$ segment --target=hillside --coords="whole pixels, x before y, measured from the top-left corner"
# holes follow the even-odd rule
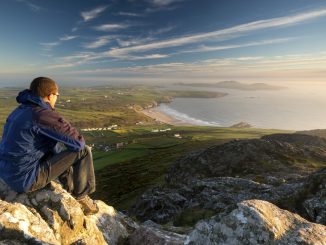
[[[14,192],[0,180],[0,244],[83,244],[87,245],[98,244],[153,245],[162,244],[185,245],[202,244],[269,244],[292,245],[325,244],[326,223],[325,200],[326,162],[325,139],[313,136],[290,134],[274,134],[257,139],[233,141],[188,154],[176,162],[168,171],[166,185],[158,186],[144,193],[128,214],[119,212],[101,201],[97,201],[100,210],[97,214],[85,216],[78,202],[55,181],[38,191],[20,194]],[[239,166],[243,174],[229,178]],[[196,169],[190,177],[184,174],[191,168]],[[213,174],[209,170],[218,169],[222,170]],[[251,179],[258,176],[256,182]]]
[[[298,134],[302,134],[316,136],[324,138],[326,138],[326,129],[316,129],[312,130],[308,130],[300,131],[295,132]]]
[[[191,226],[201,219],[209,217],[214,213],[232,211],[238,203],[244,200],[253,199],[266,200],[290,211],[297,213],[311,221],[326,224],[325,207],[322,200],[325,198],[326,140],[319,137],[295,134],[276,134],[264,136],[259,139],[241,140],[231,141],[221,145],[216,145],[187,155],[177,160],[169,169],[166,175],[166,182],[162,185],[154,187],[141,196],[132,208],[130,212],[141,220],[151,219],[156,222],[164,224],[168,222],[181,226]]]

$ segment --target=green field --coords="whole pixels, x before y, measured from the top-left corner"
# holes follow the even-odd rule
[[[142,108],[152,107],[161,102],[169,102],[174,97],[195,97],[212,98],[226,95],[220,93],[181,91],[159,91],[154,87],[134,86],[132,87],[105,87],[83,88],[64,88],[60,90],[60,99],[57,104],[57,110],[76,127],[81,130],[86,128],[105,127],[117,124],[119,129],[113,130],[82,131],[88,145],[93,145],[93,155],[97,181],[97,190],[92,197],[103,200],[121,210],[126,209],[132,204],[137,197],[150,187],[164,182],[164,175],[167,169],[175,160],[192,151],[227,142],[234,139],[240,139],[257,138],[267,134],[278,133],[287,131],[247,128],[243,129],[239,128],[204,127],[194,126],[175,126],[159,124],[152,119],[138,112]],[[15,98],[21,89],[15,88],[0,89],[0,135],[2,135],[3,125],[8,115],[17,105]],[[164,132],[152,132],[152,130],[163,130],[168,128],[172,129]],[[116,147],[118,143],[123,144],[121,148]],[[182,138],[177,138],[174,134],[179,134]],[[140,121],[143,126],[136,126]]]

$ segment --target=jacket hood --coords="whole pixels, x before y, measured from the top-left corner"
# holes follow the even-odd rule
[[[52,107],[48,104],[44,102],[42,98],[33,94],[31,90],[27,89],[26,89],[22,91],[21,91],[16,98],[16,101],[21,104],[28,104],[32,103],[40,106],[43,108],[50,108]]]

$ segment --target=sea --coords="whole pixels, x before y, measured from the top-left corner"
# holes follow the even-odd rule
[[[165,104],[160,104],[155,110],[166,114],[181,121],[195,125],[228,127],[241,122],[245,122],[257,128],[275,129],[296,130],[326,129],[326,85],[314,85],[308,86],[292,86],[282,90],[272,91],[263,91],[259,90],[251,91],[231,89],[204,87],[196,87],[175,85],[171,85],[165,88],[169,90],[186,90],[209,91],[217,91],[229,93],[227,96],[216,98],[175,98],[171,103]]]

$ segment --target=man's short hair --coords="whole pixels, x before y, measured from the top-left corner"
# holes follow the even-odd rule
[[[56,93],[58,92],[58,88],[56,82],[53,80],[49,78],[45,77],[37,77],[32,81],[30,85],[30,89],[34,94],[43,98],[51,94]]]

